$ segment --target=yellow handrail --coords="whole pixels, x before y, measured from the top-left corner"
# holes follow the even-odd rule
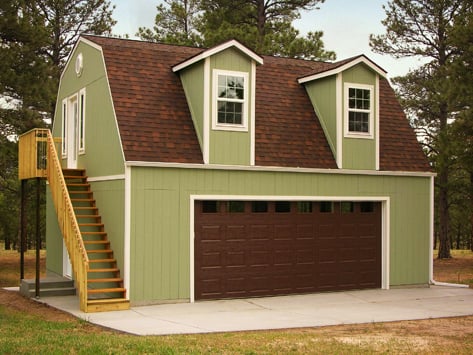
[[[89,260],[70,198],[62,171],[62,167],[55,148],[54,139],[50,131],[47,129],[47,157],[46,174],[49,184],[59,224],[70,258],[76,282],[76,286],[79,292],[80,306],[82,311],[87,312],[87,275],[89,268]]]

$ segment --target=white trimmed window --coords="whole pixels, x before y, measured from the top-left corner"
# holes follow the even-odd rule
[[[242,72],[225,71],[219,70],[213,70],[213,77],[214,96],[213,105],[213,129],[230,130],[247,130],[248,85],[248,73]]]
[[[346,83],[345,86],[345,105],[346,109],[345,122],[345,137],[362,138],[373,138],[374,113],[373,106],[373,98],[374,94],[373,86],[369,85],[352,84]]]

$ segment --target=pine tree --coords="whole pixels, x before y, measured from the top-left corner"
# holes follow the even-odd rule
[[[407,75],[393,80],[398,87],[398,93],[414,127],[418,130],[425,148],[437,173],[436,185],[437,191],[436,204],[438,209],[439,243],[439,258],[450,258],[449,207],[449,190],[451,189],[450,172],[454,162],[451,123],[459,107],[450,100],[452,82],[450,72],[451,66],[459,50],[452,42],[456,21],[464,11],[471,7],[469,0],[391,0],[385,8],[386,18],[382,22],[386,29],[386,34],[379,36],[371,36],[371,46],[377,52],[391,55],[397,58],[406,57],[417,57],[427,63],[418,69],[410,71]]]

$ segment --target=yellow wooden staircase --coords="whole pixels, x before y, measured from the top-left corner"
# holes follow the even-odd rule
[[[58,219],[58,223],[66,245],[73,269],[75,284],[78,290],[81,310],[85,312],[94,312],[129,309],[130,305],[115,258],[89,183],[84,170],[74,169],[63,170],[55,147],[55,143],[50,131],[46,129],[34,129],[19,137],[19,179],[42,178],[47,178]]]

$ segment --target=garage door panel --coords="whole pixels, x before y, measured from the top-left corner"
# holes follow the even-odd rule
[[[195,211],[195,299],[248,297],[365,288],[378,288],[381,284],[381,203],[375,203],[369,213],[363,212],[360,203],[353,203],[353,212],[342,213],[340,203],[333,203],[334,209],[330,212],[320,212],[320,203],[312,203],[312,210],[305,210],[301,213],[296,212],[297,203],[291,203],[291,211],[287,213],[276,212],[276,204],[268,201],[268,212],[252,213],[251,202],[246,202],[244,212],[236,213],[227,212],[224,208],[216,213],[203,213],[197,200]]]

